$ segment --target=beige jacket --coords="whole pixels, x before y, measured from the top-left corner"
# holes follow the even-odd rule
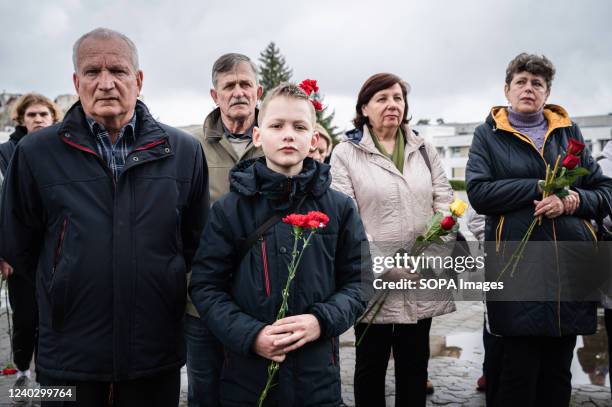
[[[224,135],[224,131],[219,108],[215,108],[206,118],[203,127],[203,132],[198,132],[193,135],[201,141],[208,167],[210,199],[210,205],[214,204],[220,197],[229,192],[229,172],[237,162],[259,157],[263,155],[262,149],[256,147],[250,142],[243,154],[239,157],[230,143]],[[197,317],[199,316],[188,295],[187,301],[186,312],[190,315]]]
[[[331,159],[332,187],[352,197],[356,202],[369,239],[372,244],[372,255],[379,255],[381,249],[388,255],[399,249],[410,250],[417,236],[424,233],[428,223],[436,210],[449,215],[448,209],[453,199],[453,193],[435,148],[426,142],[425,148],[431,164],[433,174],[431,174],[418,148],[425,142],[408,128],[404,131],[407,141],[405,151],[404,174],[400,173],[391,161],[377,150],[366,125],[362,132],[352,132],[335,148]],[[436,299],[430,292],[426,295],[410,290],[392,290],[374,323],[415,323],[419,320],[449,313],[455,310],[451,292],[436,291]],[[449,274],[439,278],[451,278]],[[377,291],[375,297],[381,292]]]

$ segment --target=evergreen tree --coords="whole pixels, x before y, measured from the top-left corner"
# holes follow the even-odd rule
[[[265,97],[266,92],[283,82],[289,81],[292,75],[292,71],[286,64],[285,57],[281,55],[279,49],[274,42],[270,42],[266,49],[260,53],[259,62],[260,62],[259,67],[260,82],[263,87],[264,95]]]
[[[338,143],[340,138],[341,132],[338,127],[333,124],[333,120],[335,115],[335,110],[328,114],[329,106],[325,106],[322,111],[317,111],[316,114],[317,121],[328,133],[331,137],[334,145]],[[322,98],[318,100],[322,101]]]

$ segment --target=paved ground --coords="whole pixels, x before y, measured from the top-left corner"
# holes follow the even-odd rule
[[[435,393],[428,398],[428,406],[484,406],[484,396],[475,390],[475,382],[480,375],[483,356],[481,343],[482,317],[482,304],[473,302],[458,303],[458,312],[441,317],[435,318],[432,325],[431,336],[432,358],[429,365],[430,376],[435,386]],[[612,406],[609,387],[599,386],[589,384],[590,378],[583,370],[576,357],[572,368],[574,387],[572,398],[572,406],[587,406],[592,407]],[[354,406],[353,391],[353,370],[355,361],[354,336],[350,330],[341,337],[341,357],[342,387],[344,400],[348,406]],[[6,315],[2,314],[0,318],[0,363],[4,363],[9,356]],[[0,406],[11,406],[8,397],[8,390],[14,381],[14,376],[0,376]],[[394,406],[394,387],[393,362],[391,360],[387,376],[387,406]],[[186,406],[186,376],[183,369],[181,400],[181,407]],[[586,347],[584,341],[579,337],[577,348]],[[593,353],[594,360],[601,358],[601,352],[597,351]]]
[[[428,406],[453,406],[472,407],[485,405],[484,394],[476,391],[476,382],[481,374],[483,357],[482,336],[483,305],[478,302],[459,302],[457,312],[433,319],[431,333],[431,349],[432,357],[429,364],[429,376],[435,387],[434,395],[428,397]],[[609,387],[586,384],[589,380],[575,357],[572,369],[574,381],[571,406],[584,406],[595,407],[612,406]],[[353,389],[353,371],[355,359],[354,344],[354,334],[350,331],[341,336],[341,359],[343,398],[348,406],[354,406]],[[387,374],[387,406],[394,406],[394,368],[391,360]],[[580,337],[577,348],[583,343]]]

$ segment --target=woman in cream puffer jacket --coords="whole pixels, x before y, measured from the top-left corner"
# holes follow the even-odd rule
[[[406,100],[409,85],[393,74],[378,74],[369,78],[361,88],[356,108],[355,129],[347,133],[345,138],[336,147],[331,158],[332,174],[332,187],[352,197],[356,202],[370,242],[373,256],[380,255],[377,246],[388,256],[401,249],[409,251],[416,238],[425,232],[429,221],[437,210],[446,214],[453,199],[453,193],[435,148],[427,143],[407,126],[408,105]],[[393,349],[396,374],[396,405],[425,405],[425,395],[429,354],[429,332],[432,317],[452,312],[455,308],[450,291],[392,290],[357,349],[355,375],[355,393],[356,407],[384,405],[384,389],[386,369],[391,349]],[[407,270],[391,269],[383,279],[396,280],[411,277]],[[370,317],[376,312],[372,311],[363,322],[355,326],[356,338],[361,337]],[[435,254],[449,255],[451,250],[440,247]],[[432,167],[430,171],[420,148],[424,150]],[[369,305],[382,294],[377,291]]]

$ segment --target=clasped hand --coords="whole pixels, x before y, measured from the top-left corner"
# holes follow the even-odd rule
[[[277,362],[283,362],[287,353],[297,349],[309,342],[312,342],[320,337],[321,331],[318,320],[313,314],[303,314],[280,319],[273,324],[265,327],[259,332],[253,345],[253,351],[257,354],[265,358]]]
[[[543,215],[550,219],[558,217],[563,214],[568,215],[572,215],[578,209],[580,202],[580,197],[578,193],[572,190],[570,190],[568,195],[560,199],[557,195],[552,195],[545,198],[540,201],[538,200],[534,200],[535,210],[534,216]]]

